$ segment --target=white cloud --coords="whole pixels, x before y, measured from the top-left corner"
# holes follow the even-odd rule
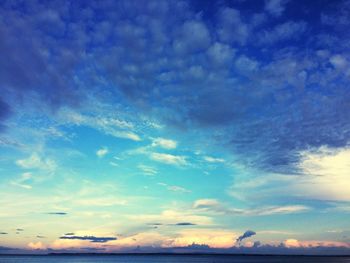
[[[350,199],[350,179],[349,175],[350,167],[350,148],[345,148],[338,150],[322,147],[313,151],[305,151],[301,153],[301,160],[299,167],[305,175],[299,181],[295,182],[291,189],[300,195],[308,196],[313,198],[322,199],[349,201]]]
[[[22,168],[27,169],[38,169],[50,172],[52,172],[56,169],[57,165],[56,165],[55,161],[52,160],[48,158],[43,158],[38,154],[34,152],[26,159],[21,159],[16,161],[16,164]]]
[[[146,175],[153,176],[157,174],[157,170],[154,167],[148,166],[141,164],[137,166],[139,167],[138,168]]]
[[[175,149],[177,146],[177,142],[173,140],[169,139],[159,138],[154,138],[152,144],[153,147],[157,147],[158,146],[167,149]]]
[[[349,175],[350,167],[350,148],[333,149],[325,147],[321,147],[316,149],[312,149],[300,152],[300,161],[297,167],[301,174],[274,174],[260,175],[255,177],[250,175],[246,175],[241,178],[237,179],[231,189],[231,195],[244,200],[252,200],[258,198],[262,200],[271,196],[280,197],[295,197],[307,199],[311,199],[333,201],[350,201],[350,179]]]
[[[28,181],[28,180],[32,179],[32,173],[28,172],[26,172],[22,174],[20,178],[11,182],[11,184],[25,189],[32,189],[32,186],[27,183]]]
[[[60,121],[65,124],[82,125],[94,128],[112,136],[119,138],[129,139],[135,141],[140,141],[141,139],[139,135],[134,132],[135,128],[133,123],[131,122],[119,119],[113,115],[113,110],[109,109],[105,109],[101,106],[102,109],[93,109],[97,112],[90,113],[90,115],[86,115],[73,111],[65,109],[60,111]],[[109,117],[103,117],[103,115],[112,115]]]
[[[185,188],[178,186],[174,185],[170,185],[163,183],[159,183],[157,184],[165,187],[166,187],[167,190],[175,192],[184,193],[190,193],[191,191]]]
[[[187,165],[186,157],[184,156],[179,156],[170,154],[160,153],[151,153],[150,158],[154,160],[159,162],[173,165],[177,165],[181,166],[183,165]]]
[[[296,205],[274,206],[266,206],[255,208],[235,208],[231,207],[226,204],[222,203],[215,199],[198,199],[193,204],[193,208],[200,211],[207,212],[211,212],[221,214],[247,215],[249,216],[254,215],[265,215],[284,214],[288,214],[304,212],[310,210],[310,208],[306,206],[302,205]]]
[[[210,156],[206,156],[205,155],[204,160],[210,163],[221,163],[225,162],[225,160],[221,158],[215,158]]]
[[[96,155],[99,157],[102,157],[106,155],[109,151],[107,147],[104,147],[96,151]]]

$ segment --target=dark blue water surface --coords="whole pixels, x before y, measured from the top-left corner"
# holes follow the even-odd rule
[[[82,255],[70,256],[63,255],[57,256],[49,255],[51,256],[0,256],[0,263],[17,263],[21,262],[38,263],[50,262],[57,263],[93,263],[110,262],[123,263],[130,262],[143,263],[147,262],[158,263],[194,263],[198,262],[209,263],[223,263],[234,262],[232,263],[247,262],[257,263],[264,262],[269,262],[273,263],[278,262],[283,262],[292,263],[296,262],[301,263],[321,262],[337,263],[350,262],[350,257],[301,257],[295,256],[291,257],[285,256],[246,256],[224,255],[112,255],[86,256]]]

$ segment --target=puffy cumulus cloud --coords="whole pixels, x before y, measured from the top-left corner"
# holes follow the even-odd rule
[[[273,28],[269,30],[265,30],[260,33],[258,37],[261,44],[272,44],[280,41],[284,41],[292,39],[297,39],[302,36],[302,34],[306,31],[307,27],[307,25],[304,21],[300,22],[289,21],[284,23],[277,25]]]
[[[163,153],[151,153],[150,156],[151,159],[156,161],[159,162],[167,164],[183,166],[183,165],[187,165],[186,157],[185,156],[181,156],[169,154]]]
[[[176,52],[182,53],[186,54],[187,53],[202,51],[208,48],[211,42],[210,33],[206,26],[203,22],[193,20],[189,20],[184,23],[180,29],[179,36],[174,42],[174,48]]]
[[[265,0],[265,10],[271,14],[272,15],[277,17],[282,15],[285,9],[286,9],[286,4],[290,1],[288,0]]]
[[[288,12],[286,17],[277,21],[260,13],[264,10],[236,9],[225,6],[213,11],[213,16],[201,16],[192,6],[190,2],[174,1],[121,1],[98,4],[92,0],[87,3],[71,2],[56,3],[22,2],[0,6],[0,51],[2,55],[0,76],[1,84],[0,119],[5,120],[12,110],[21,111],[22,101],[31,104],[33,109],[43,105],[66,112],[60,123],[82,125],[93,127],[110,135],[140,141],[140,129],[116,115],[131,108],[136,109],[127,116],[137,112],[155,119],[166,126],[197,133],[210,143],[223,145],[231,151],[243,165],[254,167],[260,171],[284,174],[299,171],[300,153],[308,149],[321,147],[340,148],[348,145],[350,125],[348,116],[350,95],[348,91],[349,79],[343,71],[348,60],[348,37],[340,25],[347,26],[349,5],[342,2],[334,6],[334,11],[314,9],[311,3],[305,3],[312,15],[304,17],[305,21],[296,20]],[[267,0],[264,7],[267,12],[279,17],[291,3],[281,0]],[[101,99],[111,106],[105,111],[92,114],[80,114],[70,115],[66,107],[80,106],[79,110],[95,109]],[[167,155],[163,153],[153,153],[150,158],[171,164],[186,164],[184,156]],[[315,17],[322,17],[323,22],[332,29],[321,33]],[[85,102],[90,100],[88,107],[84,108]],[[124,103],[121,111],[118,103]],[[114,116],[103,116],[107,112]],[[309,29],[312,34],[305,34]]]
[[[43,102],[50,108],[56,108],[61,105],[69,105],[73,106],[78,104],[80,100],[76,95],[77,86],[73,79],[75,67],[80,63],[83,56],[83,48],[85,42],[81,34],[81,28],[74,27],[70,27],[64,22],[63,14],[68,7],[68,3],[63,3],[61,6],[54,3],[23,3],[17,2],[10,5],[2,5],[0,9],[1,19],[0,24],[1,52],[3,59],[0,66],[1,70],[0,74],[2,95],[8,95],[12,97],[22,98],[29,102],[29,97],[33,98],[33,93],[37,96],[41,97]],[[65,38],[61,38],[66,30]],[[49,26],[52,30],[47,30]],[[20,103],[21,99],[16,101]],[[58,38],[62,39],[57,42]]]
[[[287,248],[294,247],[299,247],[300,245],[299,241],[295,239],[288,239],[283,242],[284,246],[289,247]]]
[[[215,66],[224,66],[231,62],[233,59],[235,54],[235,50],[229,45],[224,44],[219,42],[215,42],[208,48],[207,53],[211,63]]]
[[[169,149],[175,149],[177,146],[177,142],[173,140],[169,139],[161,138],[154,138],[152,144],[153,147],[157,147],[158,146],[162,148]]]
[[[285,247],[290,248],[306,248],[321,247],[325,248],[330,247],[337,247],[350,248],[350,244],[346,242],[336,241],[329,241],[311,240],[307,240],[301,241],[294,239],[287,239],[282,243]]]
[[[104,147],[96,151],[96,155],[101,158],[102,157],[103,157],[107,154],[108,154],[109,151],[107,147]]]
[[[182,247],[187,246],[193,244],[205,244],[213,248],[226,248],[234,246],[234,239],[237,235],[236,233],[228,230],[206,229],[189,229],[185,230],[179,232],[177,237],[176,237],[167,244],[169,246],[178,247]]]
[[[226,7],[221,9],[218,15],[218,21],[219,19],[218,28],[218,33],[220,40],[226,43],[237,43],[241,45],[245,44],[249,36],[249,29],[248,25],[243,22],[240,11],[229,7]]]
[[[40,242],[32,242],[28,243],[28,247],[33,250],[41,250],[46,249],[46,245],[39,241]]]

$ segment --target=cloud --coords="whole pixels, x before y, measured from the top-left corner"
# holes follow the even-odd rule
[[[204,156],[204,160],[210,163],[221,163],[225,162],[225,160],[221,158],[217,158],[209,156]]]
[[[210,45],[211,40],[210,33],[207,28],[205,24],[201,21],[189,20],[184,23],[180,29],[178,38],[174,42],[174,48],[175,52],[184,54],[192,52],[196,52],[204,50]]]
[[[20,159],[16,161],[16,164],[22,168],[25,169],[36,169],[52,172],[56,169],[57,166],[55,161],[51,159],[47,158],[42,158],[38,153],[34,152],[26,159]],[[29,173],[25,173],[28,175],[29,175]]]
[[[7,235],[9,233],[5,232],[0,232],[0,235]]]
[[[220,43],[221,42],[216,42],[210,46],[207,51],[207,54],[211,62],[216,66],[224,66],[226,65],[233,60],[235,54],[235,50],[228,45]]]
[[[54,119],[67,119],[59,124],[88,126],[112,136],[140,141],[140,136],[150,125],[143,121],[138,127],[135,116],[142,115],[140,119],[149,118],[165,127],[183,129],[207,138],[209,144],[219,144],[224,146],[244,164],[266,171],[292,170],[298,161],[298,153],[310,147],[344,147],[348,141],[349,122],[347,116],[349,95],[346,88],[348,81],[347,77],[338,75],[339,69],[329,67],[330,57],[340,55],[345,57],[346,41],[342,33],[333,29],[321,34],[311,17],[318,17],[321,12],[327,25],[346,25],[348,5],[344,3],[336,4],[333,10],[314,10],[315,16],[305,17],[305,21],[298,21],[286,11],[286,18],[275,20],[255,10],[236,9],[226,6],[213,10],[214,16],[199,15],[189,3],[170,1],[160,4],[135,1],[119,1],[101,6],[97,12],[95,6],[91,4],[91,20],[97,13],[105,17],[105,21],[90,25],[86,16],[73,12],[66,17],[66,5],[56,6],[52,3],[32,3],[30,8],[21,8],[2,6],[1,54],[7,54],[3,61],[1,79],[4,87],[0,104],[0,116],[8,116],[9,108],[22,113],[20,99],[31,105],[40,105],[55,109]],[[291,2],[280,0],[265,1],[265,10],[274,16],[281,16]],[[316,55],[321,50],[327,50],[331,55],[326,59]],[[331,61],[339,67],[343,62],[335,57]],[[309,48],[298,42],[302,35]],[[81,10],[81,5],[77,4],[73,9]],[[126,16],[121,20],[120,9]],[[329,88],[334,94],[328,97]],[[48,30],[47,25],[56,30]],[[314,34],[305,34],[309,30]]]
[[[60,110],[58,113],[58,119],[59,123],[67,125],[86,126],[100,131],[106,134],[114,137],[126,139],[134,141],[141,141],[140,135],[136,134],[134,130],[136,129],[135,125],[132,121],[122,119],[132,119],[134,118],[120,111],[116,112],[112,105],[107,105],[100,103],[96,101],[86,101],[87,106],[93,104],[84,111],[80,112],[75,110],[70,110],[65,108]]]
[[[237,236],[235,232],[227,230],[215,229],[189,229],[185,228],[166,246],[169,247],[183,247],[188,246],[194,244],[204,244],[213,248],[228,248],[233,246],[233,237]]]
[[[246,231],[242,234],[244,235],[239,236],[236,240],[237,242],[241,242],[242,240],[250,237],[256,235],[256,232],[249,230]]]
[[[136,166],[146,175],[153,176],[157,174],[158,172],[156,168],[150,166],[139,164],[141,165]]]
[[[107,154],[108,154],[109,151],[107,147],[104,147],[96,151],[96,155],[101,158],[102,157],[103,157]]]
[[[295,164],[298,174],[269,174],[260,176],[247,176],[237,177],[235,183],[231,188],[231,194],[239,198],[247,200],[252,200],[257,198],[260,200],[267,200],[272,196],[280,198],[299,198],[323,201],[336,201],[345,202],[350,200],[350,195],[348,190],[350,186],[350,181],[348,176],[348,172],[350,168],[349,157],[350,159],[350,151],[348,147],[340,148],[319,147],[299,152],[299,161]],[[293,209],[307,212],[310,207],[300,205],[292,205],[291,207],[285,206],[290,211]],[[279,188],[271,187],[279,184]],[[276,209],[269,209],[273,211]]]
[[[46,214],[53,215],[58,215],[63,216],[61,215],[66,215],[69,213],[63,212],[50,212]]]
[[[348,201],[350,200],[350,194],[348,190],[350,186],[350,179],[348,175],[348,172],[350,168],[350,148],[345,148],[335,149],[324,147],[312,150],[301,152],[301,159],[299,164],[299,168],[305,176],[299,180],[291,183],[291,191],[293,191],[297,194],[311,197],[311,198],[331,200]]]
[[[289,21],[284,23],[280,24],[269,30],[265,30],[261,32],[258,36],[260,43],[265,44],[273,44],[277,42],[289,40],[293,40],[297,39],[305,32],[307,28],[307,24],[303,21],[299,22]]]
[[[177,142],[173,140],[161,138],[154,138],[152,144],[153,147],[157,147],[157,146],[161,147],[165,149],[175,149],[177,146]]]
[[[37,250],[41,250],[46,249],[46,246],[41,242],[30,242],[29,244],[28,242],[28,246],[30,249]]]
[[[238,43],[242,45],[245,44],[250,34],[248,25],[243,22],[241,16],[240,11],[229,7],[225,7],[220,10],[218,16],[219,23],[218,26],[218,33],[220,40],[226,43],[230,44],[234,43]]]
[[[89,241],[93,243],[108,243],[106,242],[117,240],[117,238],[115,237],[104,237],[86,236],[74,236],[70,235],[68,236],[61,236],[60,239],[77,240],[85,240]]]
[[[265,10],[271,14],[272,15],[278,17],[282,15],[286,8],[286,4],[290,1],[288,0],[265,0]]]
[[[176,226],[192,226],[196,225],[196,224],[188,222],[182,222],[174,224]]]
[[[150,158],[155,161],[167,164],[174,165],[182,166],[187,165],[186,157],[184,156],[179,156],[170,154],[162,153],[151,153]]]
[[[311,208],[307,206],[301,205],[294,205],[272,206],[263,206],[255,208],[234,208],[229,206],[214,199],[199,199],[194,202],[192,206],[195,209],[200,210],[198,211],[217,213],[221,214],[249,216],[262,216],[266,215],[285,214],[300,213],[309,211]]]
[[[166,189],[173,192],[186,193],[190,193],[191,191],[185,188],[178,186],[174,185],[170,185],[163,183],[159,183],[157,184],[165,187],[166,187]]]

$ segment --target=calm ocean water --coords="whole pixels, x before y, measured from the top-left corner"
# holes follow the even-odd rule
[[[296,263],[326,262],[331,263],[339,263],[350,262],[350,257],[296,257],[274,256],[235,256],[229,255],[225,256],[219,255],[149,255],[138,255],[140,256],[130,255],[86,256],[77,256],[0,256],[0,263],[42,263],[46,262],[59,263],[97,263],[108,262],[124,263],[128,262],[144,263],[148,262],[155,263],[195,263],[199,262],[208,263],[239,263],[241,262],[246,263],[250,262],[253,263],[268,262],[275,263],[279,262]]]

